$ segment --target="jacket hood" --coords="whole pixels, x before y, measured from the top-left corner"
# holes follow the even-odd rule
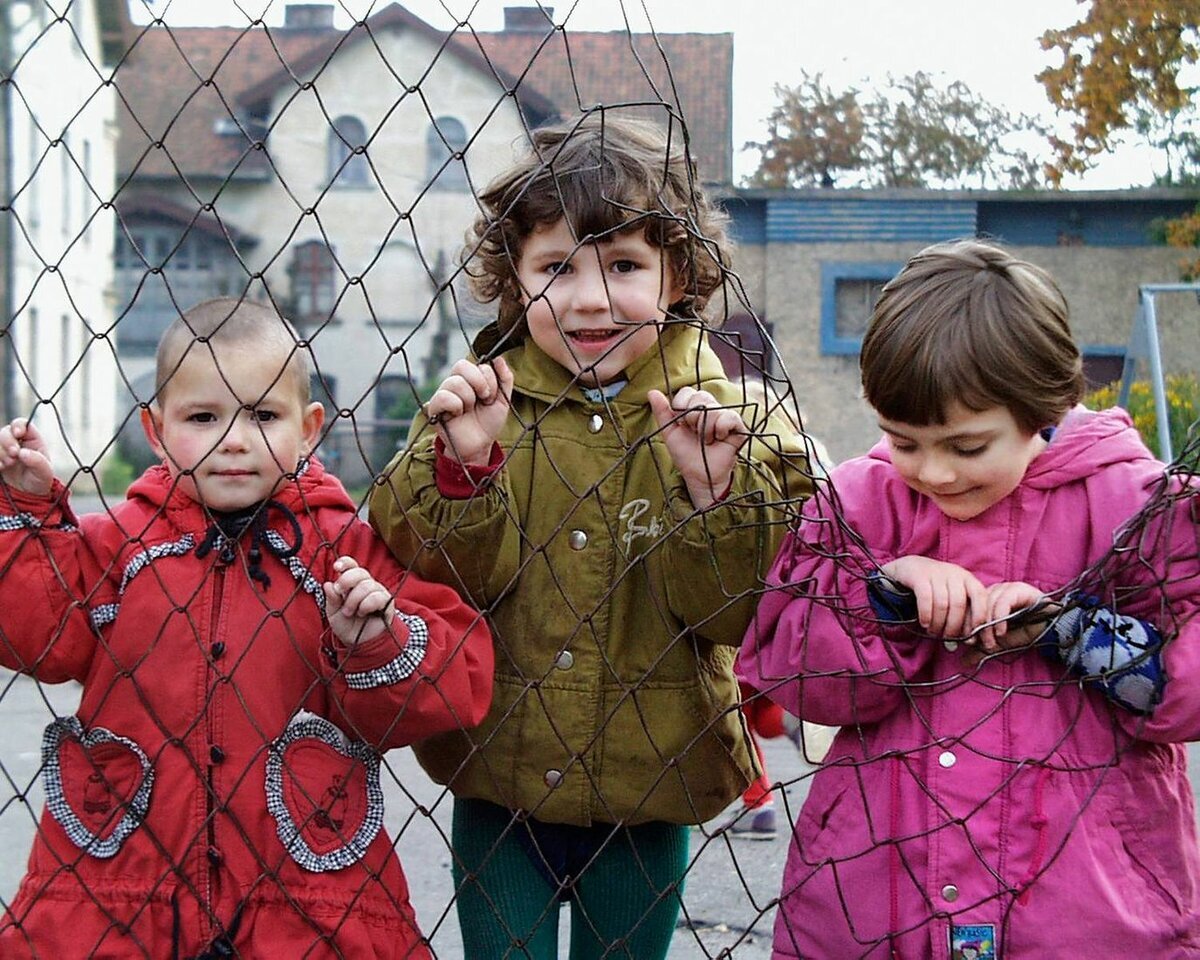
[[[280,488],[273,497],[296,513],[317,508],[341,508],[354,512],[355,508],[347,492],[338,479],[326,471],[316,456],[309,458],[306,466],[297,477]],[[156,509],[163,508],[169,513],[196,511],[202,515],[199,505],[182,491],[173,480],[165,465],[158,464],[145,471],[128,489],[128,500],[141,501]]]
[[[1050,489],[1091,475],[1108,466],[1119,463],[1154,459],[1125,410],[1116,407],[1101,411],[1091,411],[1079,405],[1067,414],[1044,451],[1033,460],[1021,484],[1037,489]],[[870,450],[869,457],[891,463],[887,439],[883,438]]]
[[[609,402],[618,405],[644,405],[646,391],[655,387],[671,394],[681,387],[724,378],[725,374],[718,357],[708,344],[706,330],[696,321],[664,324],[658,340],[658,348],[648,350],[625,370],[629,386]],[[473,356],[477,361],[503,355],[512,368],[522,392],[552,402],[563,396],[583,400],[582,388],[570,372],[543,352],[530,337],[506,340],[494,322],[480,332],[473,344]]]

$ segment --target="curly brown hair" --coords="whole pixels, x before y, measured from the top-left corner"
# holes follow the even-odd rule
[[[684,293],[668,310],[668,315],[703,319],[713,293],[722,286],[730,260],[730,244],[726,232],[727,216],[709,198],[697,180],[695,166],[687,154],[685,133],[677,118],[671,117],[667,126],[615,116],[607,108],[568,122],[533,130],[530,152],[490,183],[478,198],[481,211],[467,235],[462,261],[475,296],[484,303],[499,300],[498,320],[501,331],[523,333],[524,307],[516,269],[525,239],[539,226],[555,224],[564,217],[580,242],[591,242],[616,232],[641,229],[647,242],[663,250]]]

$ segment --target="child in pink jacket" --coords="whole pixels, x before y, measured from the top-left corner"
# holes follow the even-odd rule
[[[970,240],[931,247],[916,255],[884,290],[862,345],[862,379],[886,437],[868,455],[840,465],[783,546],[737,665],[742,679],[804,720],[842,727],[796,821],[775,927],[775,957],[1036,960],[1049,957],[1156,958],[1200,957],[1200,863],[1183,742],[1200,737],[1200,576],[1197,479],[1156,462],[1122,410],[1093,413],[1077,405],[1084,385],[1063,295],[1048,274],[992,245]]]

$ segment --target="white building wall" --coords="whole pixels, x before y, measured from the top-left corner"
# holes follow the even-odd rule
[[[55,20],[44,4],[16,5],[12,9],[15,94],[12,99],[13,176],[18,224],[14,234],[14,343],[18,366],[15,389],[18,413],[32,415],[51,445],[57,474],[67,480],[81,467],[92,467],[103,457],[116,429],[118,368],[109,332],[114,321],[112,248],[113,222],[109,204],[114,191],[116,131],[114,94],[101,84],[107,72],[103,65],[95,3],[75,2],[64,20]]]

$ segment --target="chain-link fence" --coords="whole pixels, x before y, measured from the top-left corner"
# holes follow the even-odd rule
[[[17,957],[528,956],[577,956],[767,957],[782,956],[946,956],[1055,955],[1024,918],[1054,934],[1044,902],[1072,903],[1083,931],[1107,915],[1198,940],[1194,883],[1194,815],[1154,791],[1188,791],[1180,743],[1200,736],[1185,705],[1197,593],[1196,434],[1128,514],[1101,507],[1039,540],[1036,520],[976,559],[997,580],[1026,558],[1062,633],[1057,647],[973,659],[961,637],[922,628],[905,592],[877,575],[881,564],[936,542],[874,543],[862,534],[903,505],[843,503],[802,424],[792,383],[720,242],[722,215],[703,206],[729,182],[730,36],[573,31],[570,12],[512,7],[504,30],[438,29],[394,3],[348,24],[331,4],[287,4],[283,23],[247,12],[232,26],[186,27],[149,4],[133,23],[123,1],[0,4],[4,419],[29,418],[66,486],[41,490],[37,464],[10,465],[0,495],[0,718],[0,837],[9,867],[0,879],[0,954]],[[582,130],[631,115],[664,132],[663,148],[637,207],[603,192],[582,198],[614,221],[581,229],[541,267],[548,279],[479,301],[480,261],[505,252],[504,216],[484,190],[548,124]],[[661,259],[657,281],[715,263],[715,282],[654,306],[673,320],[610,378],[586,376],[627,343],[596,320],[574,342],[609,339],[584,370],[539,367],[518,343],[541,303],[614,249],[598,310],[613,311],[644,247]],[[173,456],[171,443],[234,399],[229,424],[252,412],[249,449],[283,416],[269,404],[297,368],[316,404],[315,459],[266,450],[285,482],[227,507],[205,496],[201,465]],[[453,435],[422,408],[461,356],[513,364],[499,457],[453,469]],[[706,496],[682,463],[677,430],[706,431],[677,410],[653,417],[645,393],[700,386],[742,425],[725,482]],[[341,554],[351,554],[395,599],[393,627],[359,644],[340,615]],[[271,342],[221,330],[250,304],[290,318],[297,338],[280,360]],[[162,360],[159,341],[199,301],[230,303],[216,325]],[[1068,902],[1052,894],[1103,859],[1137,880],[1128,896],[1096,883]],[[790,653],[769,650],[765,612],[734,676],[736,650],[762,597],[796,636]],[[172,420],[165,401],[205,362],[218,397]],[[665,200],[674,155],[687,155],[681,205]],[[555,179],[567,159],[550,149],[532,165]],[[765,573],[788,528],[796,533],[770,579]],[[227,424],[204,450],[213,458],[237,431]],[[368,502],[387,545],[363,523]]]

